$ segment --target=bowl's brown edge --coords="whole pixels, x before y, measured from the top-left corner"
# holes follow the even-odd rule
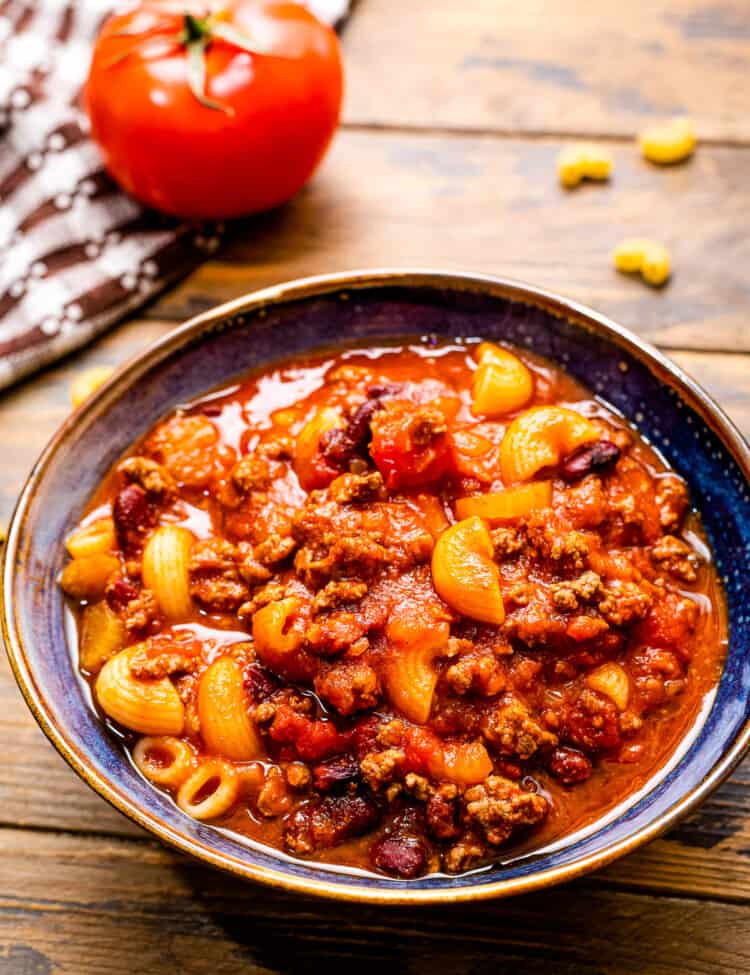
[[[194,317],[124,364],[96,393],[63,423],[35,464],[18,499],[9,528],[3,563],[2,634],[14,676],[36,721],[62,757],[100,795],[122,813],[172,847],[232,874],[288,891],[362,903],[404,905],[466,902],[526,893],[574,879],[610,863],[664,833],[699,804],[726,779],[750,747],[750,719],[743,726],[731,746],[700,783],[647,826],[600,851],[575,862],[526,876],[469,887],[437,889],[380,889],[333,883],[324,878],[307,879],[252,865],[237,857],[219,853],[142,812],[124,792],[98,774],[53,720],[37,688],[16,623],[13,590],[18,549],[28,508],[51,460],[83,416],[103,410],[144,371],[154,367],[185,341],[195,339],[230,317],[293,300],[377,286],[426,287],[484,292],[542,308],[581,327],[603,334],[648,365],[663,380],[667,381],[718,435],[750,483],[750,448],[727,415],[693,379],[649,344],[602,315],[574,301],[521,282],[488,275],[425,269],[379,269],[334,273],[291,281],[246,295]]]

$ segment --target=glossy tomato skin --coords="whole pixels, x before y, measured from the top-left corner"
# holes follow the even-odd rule
[[[342,66],[336,34],[297,3],[234,0],[221,5],[222,17],[271,52],[254,55],[215,37],[206,49],[206,96],[228,111],[203,106],[189,88],[186,50],[171,40],[181,32],[184,11],[203,17],[207,5],[188,2],[177,5],[146,3],[107,20],[97,41],[85,93],[92,135],[102,151],[106,168],[122,187],[146,205],[180,217],[221,219],[264,211],[285,202],[307,182],[327,149],[338,122],[342,95]],[[145,25],[157,23],[158,27],[140,33]]]

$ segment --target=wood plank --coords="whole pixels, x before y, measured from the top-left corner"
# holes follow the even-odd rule
[[[570,193],[559,188],[554,167],[560,141],[461,137],[343,131],[317,179],[287,207],[237,228],[234,242],[155,304],[148,315],[178,320],[256,288],[305,275],[368,266],[429,266],[494,273],[529,281],[596,307],[650,340],[673,347],[750,351],[750,280],[744,270],[750,265],[750,183],[747,179],[750,150],[704,148],[690,165],[656,172],[640,160],[632,146],[612,145],[616,167],[611,185],[584,186]],[[658,291],[612,270],[609,253],[627,235],[661,238],[673,252],[674,280]]]
[[[553,967],[562,975],[626,975],[645,970],[651,975],[701,975],[709,971],[740,975],[750,968],[750,914],[744,906],[606,890],[582,881],[559,889],[505,901],[427,909],[402,909],[328,903],[270,891],[224,876],[161,849],[131,842],[6,830],[0,834],[0,974],[85,972],[89,975],[149,975],[156,971],[227,974],[242,970],[252,973],[357,969],[366,975],[390,966],[393,971],[464,975],[496,971],[501,958],[503,971],[544,975]]]
[[[542,133],[557,132],[630,136],[657,118],[690,113],[702,138],[738,141],[750,139],[750,88],[747,84],[747,45],[750,34],[747,5],[741,0],[699,3],[694,0],[635,0],[625,5],[614,0],[585,1],[572,5],[561,0],[471,0],[458,4],[451,0],[363,0],[344,35],[348,88],[345,117],[350,123]]]
[[[730,779],[691,816],[669,832],[666,836],[622,859],[595,875],[596,879],[619,887],[730,900],[746,904],[750,902],[750,762],[747,758]]]

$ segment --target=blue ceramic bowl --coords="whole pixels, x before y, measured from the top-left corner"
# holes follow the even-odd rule
[[[297,891],[365,901],[416,903],[464,900],[524,892],[570,878],[607,863],[656,836],[696,806],[731,771],[750,743],[750,593],[746,581],[750,572],[750,449],[718,406],[678,368],[625,330],[584,307],[529,287],[494,278],[415,271],[376,271],[319,277],[272,288],[238,300],[186,323],[123,368],[62,427],[37,463],[20,498],[9,533],[4,574],[4,638],[18,682],[41,727],[70,765],[115,807],[171,845],[238,875]],[[691,739],[659,779],[596,828],[528,857],[458,877],[437,876],[406,882],[295,861],[272,849],[248,844],[220,830],[192,820],[136,773],[91,709],[74,670],[57,576],[65,560],[63,540],[78,520],[96,486],[114,462],[163,415],[178,405],[257,366],[339,342],[412,335],[473,336],[507,340],[552,358],[629,418],[690,483],[693,500],[702,512],[727,593],[730,623],[729,654],[716,695]]]

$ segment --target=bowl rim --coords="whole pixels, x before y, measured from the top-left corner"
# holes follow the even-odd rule
[[[288,891],[362,903],[404,905],[467,902],[527,893],[576,878],[608,864],[664,833],[692,810],[722,783],[750,748],[750,717],[746,720],[732,742],[705,775],[700,784],[678,798],[653,821],[607,846],[572,862],[518,877],[462,887],[429,888],[359,886],[353,874],[351,883],[330,882],[322,870],[319,878],[299,877],[280,868],[266,868],[230,854],[223,853],[169,825],[143,809],[109,779],[97,771],[56,722],[37,686],[13,612],[18,548],[29,507],[51,461],[65,443],[82,417],[111,405],[123,391],[185,343],[201,339],[228,318],[281,304],[351,291],[391,287],[440,289],[488,294],[540,308],[608,339],[646,364],[659,379],[666,380],[716,434],[737,463],[745,478],[750,482],[750,446],[718,404],[692,378],[649,343],[607,317],[578,302],[517,280],[486,274],[415,267],[397,268],[382,267],[309,276],[260,289],[219,305],[189,319],[125,362],[89,399],[63,422],[35,463],[18,498],[9,527],[3,562],[2,634],[14,676],[35,719],[58,752],[81,778],[113,807],[171,847],[234,875]]]

